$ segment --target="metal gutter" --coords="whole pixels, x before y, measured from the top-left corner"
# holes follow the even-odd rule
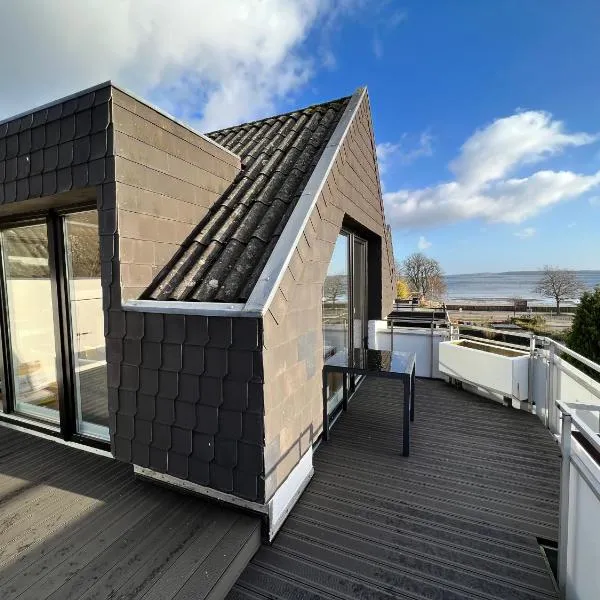
[[[349,102],[295,207],[264,268],[245,305],[244,311],[265,315],[281,282],[322,190],[360,105],[367,95],[367,87],[361,87],[356,90]]]

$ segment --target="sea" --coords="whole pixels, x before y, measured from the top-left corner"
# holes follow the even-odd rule
[[[498,301],[516,298],[526,299],[541,304],[552,303],[552,299],[545,299],[532,291],[541,277],[541,271],[515,271],[511,272],[461,274],[445,276],[447,287],[446,302],[474,300],[484,302]],[[576,275],[586,287],[592,288],[600,284],[600,270],[586,270],[584,271],[576,271]]]

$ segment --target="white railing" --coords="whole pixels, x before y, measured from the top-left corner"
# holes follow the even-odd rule
[[[448,328],[437,328],[431,325],[424,327],[413,327],[407,328],[389,327],[386,321],[369,321],[368,334],[368,347],[372,349],[411,352],[416,353],[416,377],[422,377],[442,379],[443,376],[438,367],[439,357],[439,343],[450,340],[453,332]]]
[[[562,416],[561,450],[562,456],[560,498],[559,545],[558,546],[558,581],[561,598],[568,600],[597,600],[600,590],[600,546],[598,542],[600,538],[600,465],[597,459],[600,455],[600,439],[598,435],[598,420],[600,416],[600,407],[595,406],[584,408],[578,405],[557,401],[556,405]],[[588,424],[590,420],[596,420],[596,426],[593,430]]]
[[[472,339],[480,342],[491,341],[468,333],[478,331],[505,335],[522,340],[521,344],[492,341],[493,344],[529,351],[529,400],[521,405],[535,413],[560,442],[562,458],[560,500],[560,514],[558,551],[559,563],[558,574],[561,597],[566,600],[598,600],[600,593],[600,480],[600,382],[583,372],[580,365],[600,375],[600,366],[592,361],[552,339],[521,331],[506,331],[474,326],[458,328],[392,328],[383,321],[370,321],[369,326],[369,348],[415,352],[417,356],[417,377],[445,378],[438,368],[439,344],[447,340]]]
[[[537,336],[530,333],[508,331],[502,333],[519,338],[528,338],[530,355],[529,374],[529,406],[535,406],[537,415],[560,442],[562,459],[561,474],[558,555],[558,580],[561,598],[565,600],[598,600],[600,596],[600,543],[600,424],[600,383],[575,366],[574,361],[600,375],[600,365],[550,338]],[[470,327],[484,331],[498,333],[493,329]],[[461,333],[460,337],[472,337]]]

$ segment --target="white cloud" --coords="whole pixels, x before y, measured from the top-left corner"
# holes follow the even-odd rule
[[[427,249],[432,246],[432,243],[427,240],[424,236],[420,236],[418,242],[418,249],[423,251]]]
[[[537,162],[570,146],[581,146],[595,141],[598,137],[585,133],[568,134],[564,132],[564,124],[560,121],[553,120],[549,113],[540,111],[528,111],[515,114],[509,117],[498,119],[483,129],[478,130],[462,145],[460,156],[449,165],[458,180],[467,185],[476,186],[503,178],[517,167],[524,164]]]
[[[272,109],[275,101],[294,91],[311,77],[315,65],[300,48],[310,31],[319,23],[327,23],[361,4],[362,0],[223,0],[180,0],[174,3],[163,0],[59,0],[52,2],[41,0],[22,0],[3,6],[0,42],[0,78],[4,83],[0,92],[0,119],[110,78],[144,96],[150,95],[156,103],[205,130],[257,117]]]
[[[538,162],[571,146],[581,146],[596,141],[598,136],[585,133],[566,133],[562,122],[555,120],[546,112],[528,111],[495,121],[485,128],[477,131],[464,143],[458,156],[449,166],[456,178],[452,181],[420,189],[404,189],[384,194],[391,222],[397,227],[430,226],[476,218],[491,222],[520,223],[553,204],[580,196],[600,184],[600,172],[586,175],[567,171],[539,170],[525,177],[508,177],[522,166]]]
[[[377,59],[381,59],[383,56],[384,52],[382,40],[377,36],[376,35],[373,39],[373,52],[375,56]]]
[[[408,133],[403,134],[400,141],[396,143],[385,142],[376,145],[376,149],[380,171],[383,175],[394,163],[405,165],[409,164],[422,157],[432,156],[433,152],[432,143],[433,137],[427,130],[420,134],[416,143],[410,148],[408,143],[409,139]]]
[[[515,236],[521,238],[521,239],[525,239],[533,237],[536,233],[536,229],[532,227],[527,227],[523,229],[514,233]]]

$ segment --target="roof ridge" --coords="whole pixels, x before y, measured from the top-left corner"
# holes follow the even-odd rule
[[[340,102],[349,101],[352,95],[340,97],[332,100],[312,104],[305,107],[298,108],[286,112],[273,115],[251,121],[241,123],[205,133],[206,136],[211,136],[219,134],[223,134],[233,129],[237,129],[242,127],[251,126],[274,119],[279,119],[292,116],[296,113],[301,113],[305,111],[312,110],[319,108],[323,108]]]

